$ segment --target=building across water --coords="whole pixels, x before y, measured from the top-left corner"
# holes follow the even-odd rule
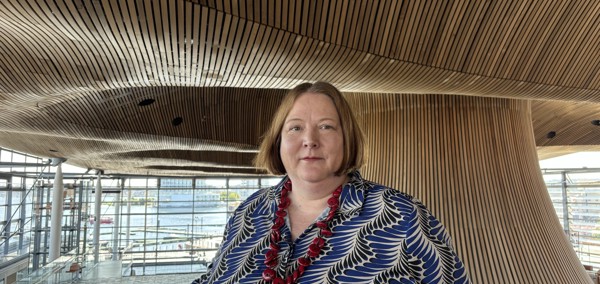
[[[161,208],[199,208],[197,209],[206,208],[226,206],[223,199],[222,201],[223,195],[213,192],[198,191],[195,194],[193,190],[183,190],[188,192],[186,193],[165,193],[161,198],[157,205]]]

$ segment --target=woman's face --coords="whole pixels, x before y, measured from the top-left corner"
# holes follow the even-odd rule
[[[340,168],[343,157],[343,135],[338,113],[331,99],[326,95],[315,93],[304,93],[297,98],[285,120],[281,134],[281,142],[280,153],[283,164],[289,176],[293,182],[300,181],[314,183],[335,177],[335,172]]]

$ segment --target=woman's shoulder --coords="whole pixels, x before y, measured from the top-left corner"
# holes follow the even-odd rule
[[[257,205],[261,204],[265,204],[265,206],[267,202],[273,198],[269,197],[272,195],[273,187],[267,187],[259,189],[250,195],[246,198],[246,199],[241,202],[236,211],[249,207],[254,207]]]
[[[370,206],[383,206],[398,212],[403,215],[427,217],[424,219],[435,219],[435,218],[429,209],[421,200],[414,196],[400,190],[374,182],[366,181],[366,187],[365,205],[370,204]],[[381,205],[374,205],[379,204]]]
[[[261,200],[269,197],[269,193],[273,190],[273,187],[265,187],[259,189],[253,193],[249,195],[249,197],[243,202],[252,202],[256,200]]]
[[[397,198],[413,200],[412,196],[402,191],[379,183],[363,178],[359,171],[355,171],[349,174],[349,180],[348,182],[351,186],[359,191],[363,191],[368,194],[383,194]]]
[[[416,205],[421,204],[421,201],[409,194],[400,190],[387,186],[375,182],[364,180],[364,183],[367,194],[367,196],[382,196],[387,200],[402,201],[407,203],[411,203]]]
[[[272,211],[276,210],[276,202],[275,202],[283,184],[279,182],[279,184],[258,189],[258,190],[250,194],[245,200],[241,201],[235,210],[233,215],[251,215],[251,216],[268,214]]]

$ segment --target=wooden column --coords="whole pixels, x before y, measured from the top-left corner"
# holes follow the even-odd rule
[[[508,99],[441,95],[348,94],[347,97],[357,112],[369,144],[368,163],[361,172],[366,178],[394,187],[417,197],[445,224],[452,236],[456,250],[467,266],[473,283],[591,283],[560,225],[540,172],[532,128],[530,105],[528,101]]]

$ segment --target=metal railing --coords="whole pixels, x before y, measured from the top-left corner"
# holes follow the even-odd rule
[[[37,284],[39,283],[50,284],[72,282],[78,272],[70,272],[72,263],[77,263],[77,257],[76,250],[73,250],[58,258],[39,269],[28,274],[23,272],[17,274],[17,284]]]

